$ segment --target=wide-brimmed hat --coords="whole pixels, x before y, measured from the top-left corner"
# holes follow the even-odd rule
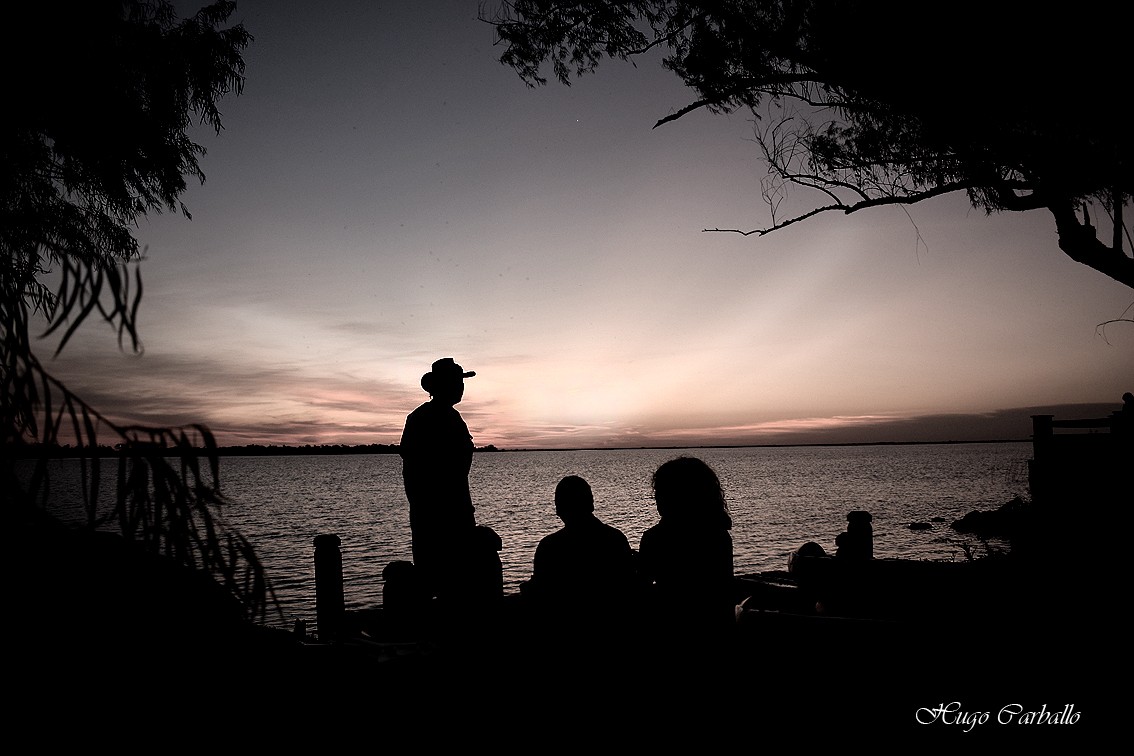
[[[464,371],[461,365],[457,364],[451,356],[432,362],[431,371],[423,375],[421,379],[422,388],[431,394],[434,387],[452,384],[476,375],[475,371]]]

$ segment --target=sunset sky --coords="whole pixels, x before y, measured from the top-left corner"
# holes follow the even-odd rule
[[[1134,323],[1098,324],[1131,315],[1132,291],[1069,259],[1057,247],[1053,219],[1045,211],[987,217],[956,194],[925,205],[816,218],[765,237],[706,232],[703,228],[756,228],[770,222],[759,188],[765,174],[747,112],[725,117],[696,112],[654,130],[655,121],[694,99],[677,78],[656,65],[608,63],[576,84],[531,89],[499,61],[491,27],[477,20],[477,0],[407,3],[240,0],[235,16],[251,33],[244,94],[221,101],[225,131],[195,130],[207,181],[184,194],[193,217],[152,215],[138,227],[145,292],[139,316],[144,355],[121,352],[107,326],[92,321],[48,368],[99,409],[116,420],[149,424],[206,423],[223,444],[397,443],[407,413],[427,398],[418,381],[433,360],[447,355],[475,372],[460,408],[478,444],[505,448],[1028,438],[1028,412],[1118,409],[1123,391],[1134,390]]]

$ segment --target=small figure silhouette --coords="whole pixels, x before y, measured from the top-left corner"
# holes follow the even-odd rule
[[[873,559],[873,539],[872,516],[869,512],[858,510],[848,512],[847,517],[848,523],[847,530],[836,537],[836,556],[844,559],[863,560]]]
[[[569,475],[558,481],[554,497],[556,514],[563,522],[564,527],[540,540],[535,552],[532,578],[521,587],[523,597],[532,601],[538,612],[572,623],[589,623],[597,617],[609,622],[625,614],[634,584],[634,552],[622,531],[599,520],[594,513],[594,497],[590,485],[581,476]]]
[[[650,602],[659,620],[673,628],[689,630],[719,629],[735,622],[735,592],[731,530],[732,522],[719,479],[711,467],[699,458],[683,456],[666,462],[655,471],[652,481],[659,522],[644,532],[639,545],[638,560],[642,579],[646,584]]]
[[[1122,405],[1121,409],[1112,413],[1110,417],[1111,433],[1116,435],[1117,444],[1128,446],[1134,443],[1134,393],[1126,392],[1122,396]]]
[[[476,524],[469,483],[474,446],[468,427],[454,406],[463,400],[465,378],[475,376],[475,372],[467,372],[449,356],[433,362],[431,371],[421,377],[421,386],[432,398],[414,410],[407,418],[400,445],[405,492],[409,502],[413,560],[419,578],[430,596],[467,602],[502,596],[502,574],[498,552],[501,546],[500,539],[492,529]]]

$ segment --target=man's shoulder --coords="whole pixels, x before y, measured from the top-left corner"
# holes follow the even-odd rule
[[[432,401],[428,401],[414,409],[407,417],[407,422],[416,424],[429,423],[446,424],[450,423],[464,425],[464,421],[459,412],[455,407]]]
[[[561,528],[543,537],[537,545],[537,548],[546,546],[553,547],[567,539],[568,535],[565,528]]]
[[[544,564],[560,559],[563,553],[569,550],[569,539],[566,535],[565,530],[560,529],[541,538],[535,548],[534,558]]]
[[[432,402],[426,402],[413,410],[406,418],[406,428],[412,432],[421,432],[430,433],[437,429],[460,425],[464,425],[459,413],[455,408]]]
[[[602,532],[610,539],[615,540],[628,541],[628,539],[624,532],[618,528],[608,523],[600,522]]]
[[[428,411],[427,408],[428,402],[419,406],[407,415],[402,436],[402,445],[404,446],[407,441],[411,441],[416,434],[420,432],[419,429],[426,421],[425,416]]]
[[[619,528],[601,521],[596,517],[592,521],[576,530],[577,537],[580,543],[592,548],[596,547],[605,550],[630,550],[628,537]]]
[[[434,414],[435,406],[433,402],[428,401],[423,403],[410,412],[406,420],[415,419]]]

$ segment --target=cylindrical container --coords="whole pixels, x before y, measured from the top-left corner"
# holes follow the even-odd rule
[[[314,556],[316,592],[317,634],[321,641],[333,641],[338,637],[342,629],[345,612],[342,560],[340,549],[341,540],[337,534],[325,534],[314,537]]]

